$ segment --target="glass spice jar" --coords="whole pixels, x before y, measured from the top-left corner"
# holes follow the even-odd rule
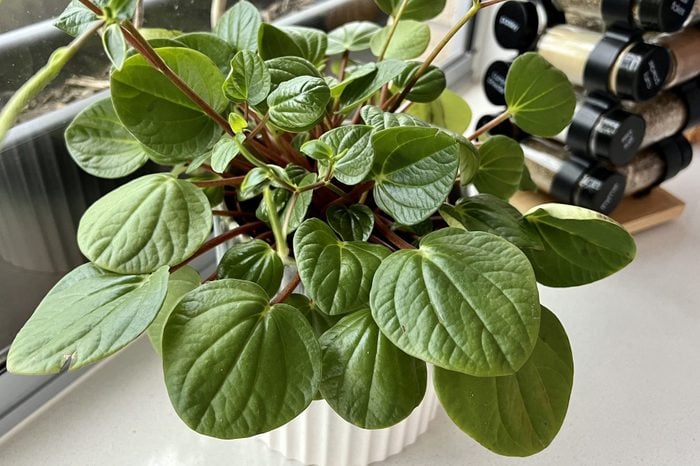
[[[547,28],[565,22],[564,15],[549,0],[521,1],[510,0],[503,3],[498,9],[494,22],[494,34],[497,42],[503,48],[517,50],[521,53],[533,49],[537,39]]]
[[[671,88],[680,83],[688,81],[696,76],[700,75],[700,25],[694,25],[686,28],[680,32],[673,34],[666,34],[658,36],[653,42],[666,48],[670,53],[671,61],[671,65],[667,79],[666,78],[665,88]]]

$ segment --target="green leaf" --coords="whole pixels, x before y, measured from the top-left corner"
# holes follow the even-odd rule
[[[426,363],[405,354],[390,342],[380,331],[368,310],[362,310],[345,317],[322,336],[320,340],[323,356],[323,376],[321,384],[321,393],[332,409],[348,422],[365,429],[378,429],[392,426],[406,418],[423,399],[426,388]]]
[[[367,105],[361,108],[361,116],[364,122],[369,125],[372,126],[375,131],[380,131],[384,129],[402,126],[411,126],[428,127],[429,124],[411,115],[400,113],[383,112],[378,106]]]
[[[284,207],[284,212],[283,219],[289,218],[288,224],[284,232],[286,235],[296,230],[306,217],[313,195],[313,190],[307,190],[297,194],[293,194],[290,200]],[[294,180],[299,188],[304,188],[314,184],[318,181],[316,173],[308,173],[299,180]],[[295,196],[298,198],[293,202]]]
[[[121,70],[127,57],[127,44],[119,24],[114,23],[106,27],[102,35],[103,48],[104,48],[106,54],[116,69]]]
[[[379,56],[384,48],[387,40],[391,40],[386,50],[384,57],[402,60],[406,60],[419,57],[427,48],[430,42],[430,29],[428,25],[417,21],[409,20],[401,20],[398,24],[392,37],[390,39],[390,32],[394,25],[389,25],[383,28],[373,36],[370,43],[372,52],[375,56]]]
[[[334,204],[329,206],[326,212],[328,225],[345,241],[367,241],[371,234],[374,227],[374,216],[371,209],[365,205],[361,204],[357,204],[349,207]]]
[[[334,129],[323,134],[320,140],[330,147],[335,155],[334,166],[334,177],[344,184],[353,185],[363,181],[371,170],[374,154],[371,142],[372,127],[361,125],[346,125]],[[321,160],[318,165],[328,170],[329,162]]]
[[[330,316],[320,311],[313,302],[306,297],[300,294],[291,294],[284,302],[300,311],[305,317],[310,324],[316,336],[319,337],[339,321],[342,317],[338,316]]]
[[[472,112],[469,106],[463,98],[449,89],[445,89],[437,100],[429,103],[420,103],[412,105],[407,112],[432,125],[444,128],[460,135],[465,132],[471,122]]]
[[[407,225],[412,225],[428,218],[440,207],[451,190],[455,179],[458,163],[458,146],[453,138],[435,128],[409,127],[394,127],[374,133],[372,139],[375,157],[372,175],[375,181],[374,198],[379,208],[390,215],[398,222]]]
[[[207,186],[200,188],[207,198],[211,208],[215,208],[224,201],[224,186]],[[214,173],[207,171],[194,169],[197,173],[187,179],[188,182],[194,183],[204,181],[210,181],[221,180],[222,177]]]
[[[333,158],[334,154],[333,149],[329,145],[324,142],[320,140],[310,140],[303,144],[300,149],[301,152],[311,158],[318,161],[323,160],[329,160]]]
[[[289,56],[270,59],[265,62],[268,68],[271,78],[271,90],[275,90],[281,83],[302,76],[306,76],[322,78],[322,76],[312,63],[305,59],[300,57]]]
[[[527,52],[514,60],[507,74],[505,89],[505,98],[508,109],[516,125],[526,132],[536,136],[549,137],[557,135],[570,123],[575,109],[576,100],[572,85],[563,72],[554,67],[539,55],[533,52]]]
[[[370,301],[373,316],[383,333],[404,352],[440,367],[477,376],[500,376],[514,373],[527,361],[536,342],[539,327],[540,311],[537,288],[533,271],[525,255],[512,244],[492,234],[447,228],[426,235],[421,241],[419,249],[397,251],[385,259],[375,274]]]
[[[316,65],[320,65],[324,62],[328,41],[326,33],[321,30],[313,28],[297,26],[291,26],[283,28],[284,32],[288,35],[297,46],[301,52],[301,56]]]
[[[248,128],[248,122],[243,116],[235,112],[229,113],[228,121],[229,125],[234,132],[234,133],[239,134],[243,132],[244,130]]]
[[[407,5],[401,17],[403,19],[411,19],[421,21],[429,20],[440,14],[445,9],[446,0],[408,0]],[[395,17],[397,14],[403,0],[375,0],[378,6],[385,12]]]
[[[522,250],[529,249],[543,249],[542,241],[536,233],[526,225],[517,209],[506,202],[494,196],[486,194],[460,199],[454,207],[446,205],[440,209],[440,213],[450,227],[460,228],[472,231],[483,231],[497,235],[512,243]]]
[[[197,270],[189,266],[185,266],[171,274],[168,280],[167,287],[167,292],[163,303],[155,318],[146,331],[154,350],[160,355],[162,355],[162,337],[165,325],[171,313],[183,297],[188,293],[198,287],[201,283],[201,278]]]
[[[217,277],[225,279],[239,279],[253,282],[259,285],[265,290],[269,297],[273,297],[278,292],[284,271],[284,266],[280,258],[267,242],[260,240],[251,240],[232,246],[223,256],[218,266]]]
[[[445,89],[447,84],[444,72],[439,68],[434,66],[430,66],[425,74],[418,79],[407,95],[408,100],[415,102],[420,102],[427,103],[439,98]],[[412,79],[422,63],[418,62],[410,62],[407,67],[396,79],[394,83],[399,89],[404,89]],[[463,106],[467,104],[460,97],[457,104]],[[443,102],[440,104],[444,107],[447,102]]]
[[[460,182],[461,186],[466,186],[471,183],[479,169],[480,159],[479,152],[471,142],[462,136],[463,137],[456,137],[456,140],[459,146],[459,166]]]
[[[212,60],[219,68],[224,73],[228,73],[231,60],[236,54],[236,48],[224,40],[213,34],[201,32],[196,32],[178,36],[174,39],[189,48],[200,52]]]
[[[434,375],[434,384],[441,403],[448,415],[457,426],[485,447],[501,455],[514,456],[528,456],[540,452],[550,444],[562,426],[568,407],[573,381],[573,360],[568,339],[564,330],[557,318],[543,306],[539,337],[531,357],[515,374],[503,377],[476,377],[436,368]]]
[[[527,166],[528,165],[524,165],[522,174],[520,182],[518,189],[520,191],[526,191],[535,192],[539,190],[537,186],[532,179],[530,172]]]
[[[310,219],[302,223],[294,237],[294,250],[301,279],[307,295],[313,300],[322,312],[332,315],[346,314],[365,308],[368,302],[370,289],[374,273],[383,259],[389,255],[389,251],[382,246],[360,242],[340,242],[329,226],[317,219]]]
[[[123,127],[114,110],[111,99],[107,98],[92,104],[78,114],[66,130],[65,137],[67,148],[76,163],[88,173],[94,176],[111,179],[120,178],[132,173],[145,164],[149,158],[139,142]]]
[[[535,270],[537,280],[544,285],[556,287],[577,286],[593,282],[606,277],[622,269],[634,259],[636,252],[636,245],[631,235],[615,221],[599,213],[583,208],[559,204],[544,204],[534,208],[525,214],[524,219],[540,236],[544,245],[544,251],[528,250],[527,254]]]
[[[179,180],[168,174],[152,174],[134,180],[102,197],[87,210],[80,221],[77,237],[80,250],[92,262],[103,269],[125,274],[140,274],[153,272],[162,266],[179,264],[192,255],[208,237],[212,224],[212,216],[208,200],[202,191],[185,180]]]
[[[103,271],[91,264],[86,264],[75,269],[58,282],[41,302],[32,316],[17,335],[9,351],[7,365],[9,371],[18,374],[57,374],[66,366],[74,370],[96,362],[118,351],[135,339],[147,328],[160,308],[166,294],[168,273],[166,267],[159,268],[153,275],[119,275]]]
[[[121,21],[127,20],[133,18],[136,10],[137,0],[107,0],[109,1],[102,0],[101,3],[106,4],[103,9],[109,18]]]
[[[260,14],[255,6],[251,3],[244,0],[239,1],[222,16],[213,30],[215,34],[229,43],[238,51],[243,50],[256,51],[258,46],[258,32],[262,23]]]
[[[290,421],[308,407],[318,390],[321,374],[321,357],[318,342],[309,324],[300,312],[291,306],[281,304],[270,306],[266,292],[255,283],[228,279],[207,283],[185,296],[168,319],[163,337],[163,356],[166,387],[176,412],[189,427],[202,434],[223,439],[244,438],[272,430]]]
[[[230,162],[237,156],[240,150],[239,143],[242,143],[246,136],[242,134],[238,134],[235,139],[225,134],[215,145],[211,154],[211,166],[214,171],[218,173],[222,173],[226,171]],[[240,142],[236,143],[236,138]]]
[[[127,59],[121,71],[113,72],[111,80],[111,90],[114,107],[119,118],[132,135],[144,145],[163,156],[178,159],[189,156],[189,160],[206,151],[220,138],[222,130],[197,105],[192,102],[161,73],[149,65],[139,54]],[[214,63],[204,55],[191,49],[167,47],[158,49],[158,54],[192,89],[218,112],[222,112],[228,104],[221,90],[224,78]]]
[[[279,28],[269,24],[263,24],[260,29],[258,40],[260,56],[266,60],[282,57],[294,56],[303,58],[316,65],[321,65],[325,56],[328,42],[326,34],[322,30],[304,27],[287,27]]]
[[[327,55],[333,55],[342,53],[346,51],[359,51],[368,49],[370,46],[370,41],[373,35],[381,29],[377,24],[366,21],[354,21],[345,24],[335,29],[328,34],[328,46],[326,52]]]
[[[87,31],[90,28],[98,21],[97,15],[87,8],[78,0],[72,0],[67,7],[55,21],[54,26],[72,36],[76,37]]]
[[[247,173],[239,189],[238,196],[239,200],[243,201],[251,199],[261,194],[265,187],[270,185],[270,179],[269,172],[266,168],[260,167],[255,167]]]
[[[376,64],[376,71],[368,74],[351,82],[342,92],[340,99],[344,111],[348,112],[356,107],[371,97],[385,85],[401,73],[406,65],[403,61],[387,59]]]
[[[271,83],[271,79],[265,63],[256,53],[246,51],[242,51],[237,53],[231,62],[231,70],[224,84],[223,89],[224,93],[229,100],[238,103],[247,102],[252,105],[256,105],[265,100],[270,91]]]
[[[327,104],[330,100],[330,90],[323,79],[314,77],[302,76],[283,82],[268,96],[267,101],[269,108],[270,121],[280,129],[291,132],[299,132],[307,130],[316,125],[324,116]]]
[[[518,191],[524,165],[524,157],[522,149],[516,141],[505,136],[498,135],[488,138],[479,148],[480,166],[473,180],[475,187],[482,193],[491,194],[505,200],[509,198]]]

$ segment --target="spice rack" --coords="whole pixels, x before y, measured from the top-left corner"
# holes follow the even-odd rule
[[[511,201],[517,207],[525,210],[536,203],[556,201],[579,205],[610,214],[634,232],[680,216],[684,203],[657,186],[685,169],[692,160],[692,146],[683,132],[700,124],[700,0],[537,0],[504,2],[495,15],[494,26],[495,39],[502,48],[519,52],[536,51],[565,74],[577,89],[577,106],[571,126],[550,140],[539,140],[524,133],[507,120],[491,130],[491,134],[503,134],[521,141],[531,178],[538,187],[538,193],[520,193]],[[491,63],[484,75],[483,84],[487,99],[494,105],[505,106],[504,91],[509,64],[506,60]],[[476,125],[481,127],[494,117],[486,115]]]

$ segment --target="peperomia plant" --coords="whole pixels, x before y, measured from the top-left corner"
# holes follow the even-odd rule
[[[433,383],[443,407],[457,425],[484,446],[503,455],[529,456],[548,446],[562,425],[572,388],[573,362],[567,335],[554,314],[539,303],[537,281],[549,286],[577,286],[603,278],[629,264],[635,253],[634,241],[618,224],[603,215],[576,207],[546,203],[522,215],[506,202],[527,179],[519,143],[502,136],[488,137],[488,130],[507,117],[530,133],[550,137],[566,127],[575,106],[574,94],[564,75],[534,53],[524,54],[511,66],[506,85],[507,112],[474,134],[464,136],[472,113],[460,96],[446,89],[445,74],[432,63],[453,35],[481,10],[497,1],[477,2],[422,61],[431,33],[424,21],[440,13],[444,0],[377,0],[378,5],[393,18],[387,26],[355,21],[332,31],[264,24],[254,5],[240,0],[222,16],[211,34],[139,29],[130,21],[139,5],[135,0],[73,0],[57,25],[82,40],[99,29],[112,64],[110,98],[92,104],[66,130],[66,143],[77,164],[95,176],[114,178],[130,174],[150,160],[173,169],[143,176],[104,196],[87,210],[79,225],[77,243],[89,262],[69,273],[49,292],[11,346],[7,368],[17,374],[48,374],[80,368],[114,354],[146,331],[163,359],[165,383],[176,412],[188,426],[202,434],[225,439],[248,437],[279,427],[296,417],[316,398],[323,398],[345,420],[368,430],[391,426],[406,418],[423,399],[427,383]],[[238,240],[222,257],[215,274],[203,281],[188,262],[233,238]],[[214,217],[234,220],[235,227],[210,238]],[[426,363],[434,365],[434,380],[427,381]],[[27,98],[26,88],[11,109]]]

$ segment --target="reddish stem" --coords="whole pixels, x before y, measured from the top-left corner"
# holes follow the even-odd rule
[[[393,231],[390,227],[380,215],[375,211],[375,225],[378,229],[386,238],[389,241],[400,249],[415,249],[415,247],[410,243],[406,241]]]
[[[274,305],[282,302],[289,297],[298,286],[301,281],[299,273],[297,272],[287,285],[281,290],[279,292],[271,302],[272,305]]]

